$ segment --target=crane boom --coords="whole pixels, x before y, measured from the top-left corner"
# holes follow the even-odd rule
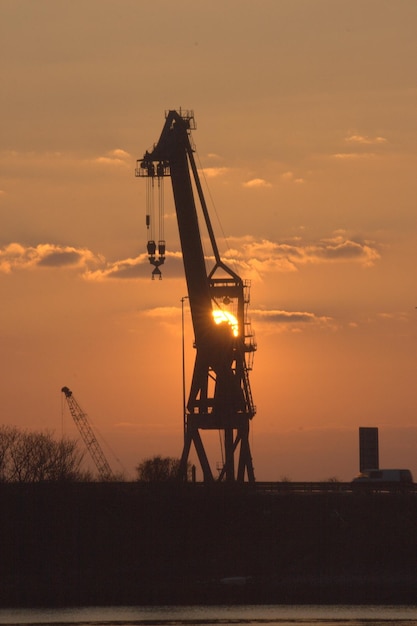
[[[200,434],[200,430],[221,430],[224,434],[225,460],[218,479],[244,481],[245,471],[250,482],[255,480],[249,445],[249,422],[256,413],[249,382],[250,356],[256,349],[247,316],[247,306],[249,302],[249,283],[243,280],[221,260],[199,178],[190,137],[191,132],[195,127],[193,112],[169,110],[159,140],[137,163],[136,176],[160,180],[169,175],[171,179],[195,339],[196,357],[187,406],[186,431],[181,466],[184,477],[191,444],[194,444],[206,481],[212,480],[213,476]],[[194,188],[196,189],[202,220],[209,237],[214,265],[207,273]],[[155,258],[155,241],[148,241],[149,261],[160,275],[159,265],[166,259],[162,256]],[[239,448],[239,462],[236,476],[234,457]],[[161,249],[165,255],[165,241]]]
[[[83,411],[75,399],[71,390],[65,386],[61,390],[64,394],[74,421],[77,426],[87,448],[96,466],[102,480],[108,480],[113,478],[113,473],[96,438],[87,418],[87,414]]]

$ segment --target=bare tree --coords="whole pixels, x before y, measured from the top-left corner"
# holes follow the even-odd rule
[[[90,479],[89,474],[83,473],[80,468],[84,453],[80,452],[76,441],[64,438],[56,441],[50,432],[31,432],[8,426],[0,426],[0,482],[32,482],[55,481],[77,481]]]

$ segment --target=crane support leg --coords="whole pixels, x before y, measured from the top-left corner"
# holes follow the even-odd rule
[[[245,426],[239,427],[237,431],[236,437],[229,451],[229,456],[235,454],[240,443],[240,446],[238,464],[237,478],[238,482],[244,482],[246,471],[248,483],[255,482],[255,478],[249,442],[249,421]],[[233,480],[233,475],[228,477],[227,473],[229,468],[227,448],[225,445],[226,451],[226,461],[219,475],[219,481],[226,477],[226,481]]]
[[[184,447],[180,463],[180,478],[185,481],[187,478],[187,469],[188,459],[192,443],[193,443],[202,469],[204,482],[211,482],[214,480],[209,463],[198,428],[194,427],[192,424],[192,420],[188,420],[187,431],[185,435]]]

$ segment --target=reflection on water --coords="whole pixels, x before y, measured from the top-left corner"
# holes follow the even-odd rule
[[[325,624],[329,626],[358,625],[365,624],[375,626],[399,623],[403,626],[417,626],[417,606],[279,606],[252,605],[248,606],[199,606],[127,607],[92,607],[57,609],[0,609],[0,624],[18,624],[22,625],[37,624],[61,624],[79,626],[85,625],[100,626],[156,625],[180,624],[188,625],[199,624],[207,626],[222,624],[276,624],[280,626],[293,625],[299,623],[304,626]]]

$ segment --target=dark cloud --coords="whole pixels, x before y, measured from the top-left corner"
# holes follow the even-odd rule
[[[58,250],[50,253],[39,259],[36,265],[43,267],[62,267],[76,265],[82,260],[83,256],[81,253],[75,250],[73,251]]]

